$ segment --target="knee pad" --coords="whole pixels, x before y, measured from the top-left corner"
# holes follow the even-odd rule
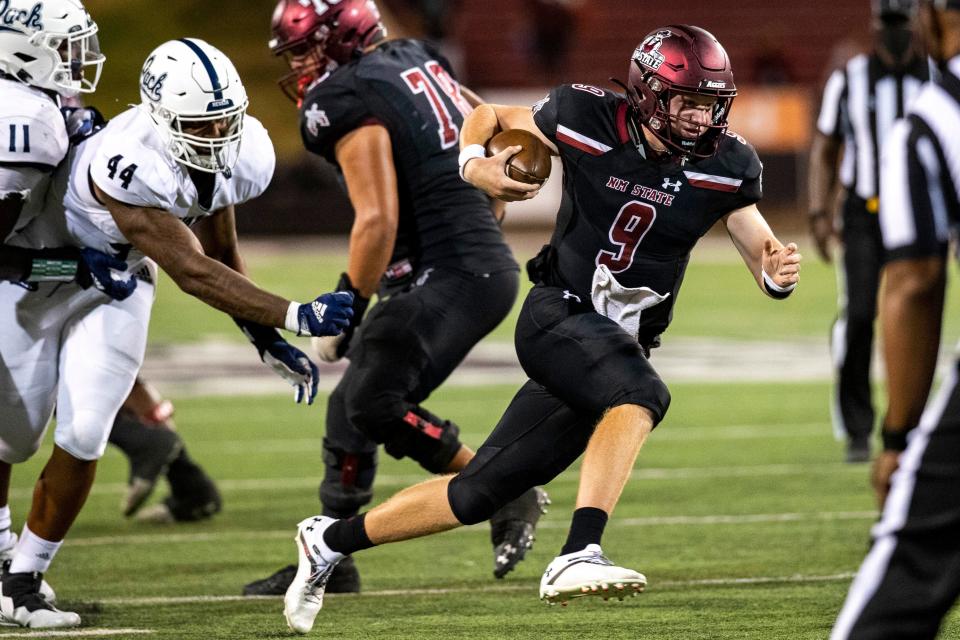
[[[383,442],[386,452],[397,459],[408,457],[416,461],[427,471],[436,474],[445,472],[454,457],[461,447],[459,436],[459,427],[450,421],[441,419],[419,407],[411,407],[401,419],[392,421],[390,430]]]
[[[361,508],[372,500],[373,494],[372,488],[377,466],[377,452],[348,452],[330,445],[329,440],[324,439],[323,459],[326,467],[324,478],[319,487],[319,496],[325,512],[337,517],[349,517],[356,514]]]
[[[102,412],[78,410],[73,413],[70,422],[58,423],[55,432],[55,444],[77,459],[87,461],[97,460],[103,456],[114,419],[105,420]]]
[[[482,489],[482,483],[474,476],[464,477],[461,473],[453,478],[448,486],[448,499],[451,509],[458,521],[465,525],[476,524],[490,519],[497,510],[502,506],[501,502]]]

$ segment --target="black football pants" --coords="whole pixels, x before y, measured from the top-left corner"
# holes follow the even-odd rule
[[[943,617],[960,595],[960,394],[955,367],[952,375],[944,381],[935,399],[931,402],[900,461],[880,522],[874,528],[874,542],[855,579],[830,640],[909,640],[934,639]]]
[[[849,193],[843,206],[843,228],[842,232],[843,254],[838,315],[832,329],[831,350],[837,375],[833,401],[835,429],[851,440],[868,438],[873,428],[875,417],[871,393],[870,374],[878,289],[883,256],[883,247],[877,214],[868,212],[864,200]]]
[[[419,406],[455,369],[475,345],[504,319],[513,306],[518,290],[518,271],[512,270],[476,275],[445,267],[430,267],[416,272],[407,286],[393,289],[369,310],[347,353],[350,364],[329,399],[324,444],[325,475],[319,491],[324,514],[336,517],[350,517],[371,500],[378,444],[385,443],[387,452],[395,456],[398,448],[419,446],[396,436],[413,428],[403,420],[411,415],[448,429],[450,425]],[[453,440],[431,456],[429,450],[423,455],[435,461],[438,455],[451,457],[460,446],[454,431]]]

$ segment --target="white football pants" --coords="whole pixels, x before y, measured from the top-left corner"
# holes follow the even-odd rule
[[[73,283],[43,283],[35,293],[9,282],[0,282],[0,460],[11,464],[26,461],[39,447],[55,406],[57,410],[55,444],[80,460],[96,460],[102,456],[116,415],[131,389],[144,357],[150,313],[154,297],[154,285],[141,280],[133,294],[122,302],[114,301],[94,288],[83,290]]]

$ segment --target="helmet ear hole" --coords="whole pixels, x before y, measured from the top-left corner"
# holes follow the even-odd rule
[[[662,87],[656,78],[651,78],[650,80],[636,84],[633,88],[637,95],[637,100],[635,106],[639,120],[644,123],[649,121],[656,112],[658,103],[658,97],[651,85],[654,82]]]

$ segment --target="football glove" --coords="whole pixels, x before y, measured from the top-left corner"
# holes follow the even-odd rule
[[[337,291],[347,291],[353,295],[353,321],[339,336],[316,337],[311,340],[311,344],[317,357],[323,362],[332,363],[341,359],[347,351],[354,333],[361,323],[366,310],[369,304],[369,299],[361,295],[353,286],[348,275],[343,272],[337,285]]]
[[[306,400],[308,406],[312,404],[317,393],[319,373],[317,367],[302,351],[291,345],[273,328],[234,318],[234,321],[240,328],[257,350],[262,361],[273,369],[275,373],[295,387],[295,402],[299,404]]]
[[[64,118],[69,140],[72,145],[78,144],[104,127],[108,123],[96,107],[62,107],[61,111]]]
[[[354,300],[354,294],[349,291],[340,291],[321,295],[311,303],[301,304],[297,310],[297,336],[336,336],[349,326],[350,320],[354,314],[353,306]]]
[[[120,301],[125,300],[134,292],[137,286],[137,279],[127,272],[127,264],[122,260],[91,248],[83,248],[80,253],[75,279],[78,285],[85,289],[92,286],[114,299]]]

